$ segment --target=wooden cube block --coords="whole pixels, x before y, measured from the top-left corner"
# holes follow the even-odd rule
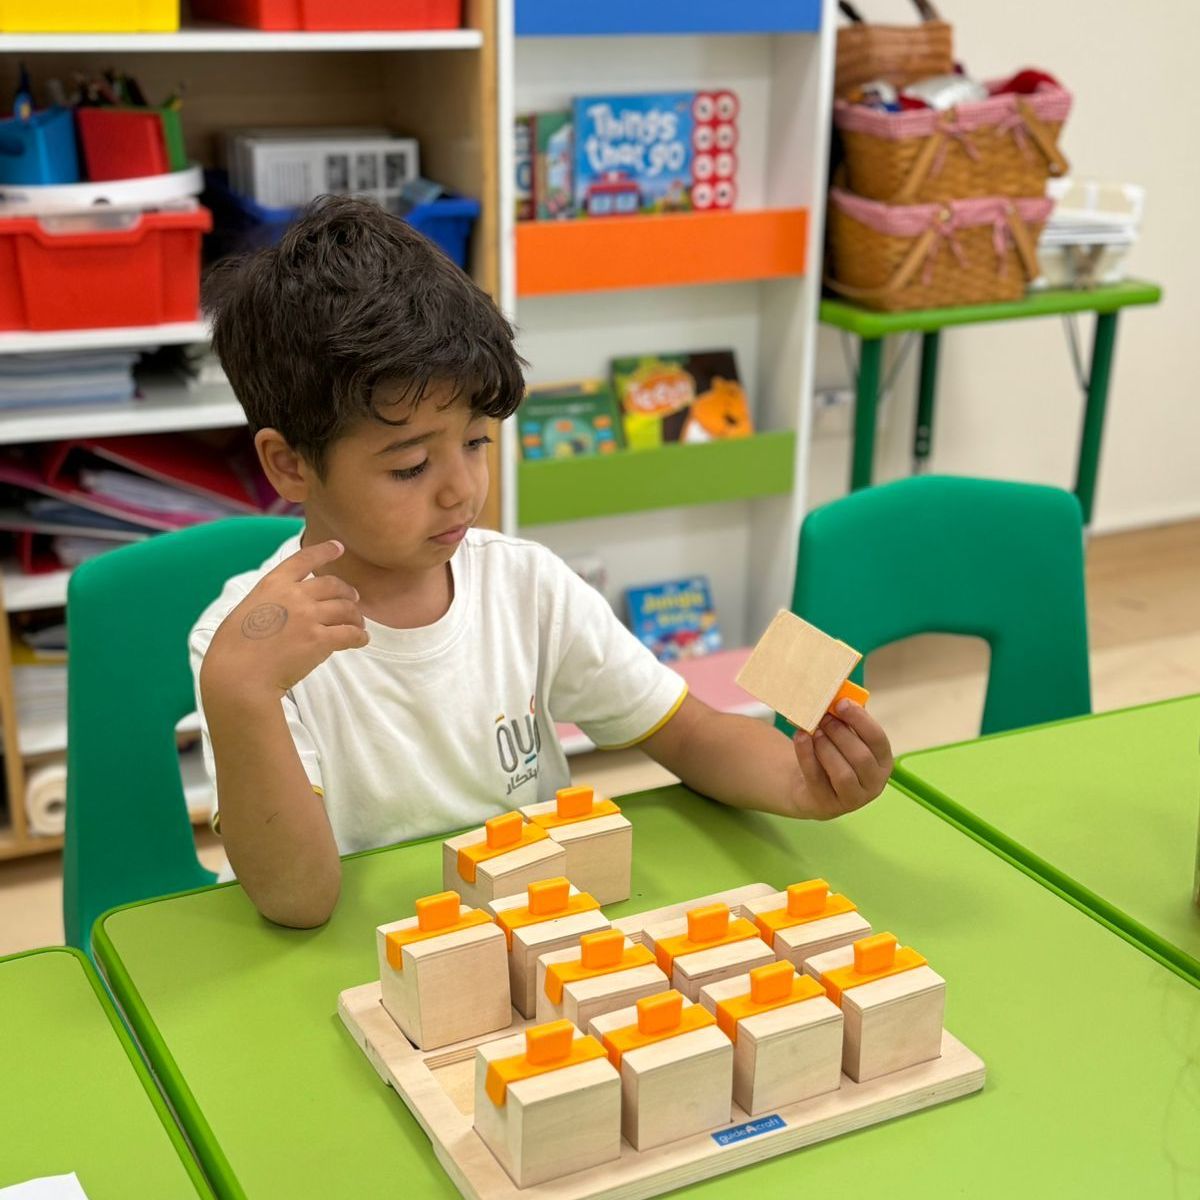
[[[586,1036],[565,1020],[529,1028],[525,1033],[481,1045],[476,1049],[474,1128],[519,1188],[524,1188],[616,1159],[620,1153],[621,1123],[621,1086],[619,1076],[596,1040]]]
[[[533,1017],[536,1010],[536,985],[538,958],[547,952],[577,948],[582,935],[609,929],[610,925],[593,897],[570,885],[566,876],[530,883],[525,895],[502,897],[489,903],[488,910],[496,919],[508,941],[508,962],[513,1007],[526,1018]]]
[[[488,820],[483,829],[468,832],[446,840],[443,844],[443,887],[458,891],[466,904],[481,908],[496,898],[523,893],[531,882],[565,874],[565,851],[539,827],[525,822],[519,813],[514,811]]]
[[[627,899],[631,891],[632,826],[612,800],[597,800],[591,787],[560,788],[554,801],[526,806],[519,810],[528,820],[543,827],[552,839],[564,847],[566,854],[565,874],[575,886],[594,896],[602,906]]]
[[[669,989],[669,980],[656,964],[652,951],[632,942],[616,929],[583,936],[579,949],[551,952],[538,957],[536,974],[536,1019],[540,1022],[564,1017],[585,1031],[594,1017],[619,1009],[632,1007],[638,1000]]]
[[[853,943],[871,934],[871,927],[846,897],[836,893],[831,894],[826,880],[816,879],[790,885],[786,891],[747,902],[745,907],[752,915],[763,939],[778,958],[789,960],[799,971],[807,958]]]
[[[486,912],[461,905],[459,896],[452,891],[418,899],[415,916],[378,927],[376,933],[383,1006],[418,1049],[428,1050],[507,1027],[512,1021],[507,955],[504,934]]]
[[[774,961],[774,955],[759,935],[757,927],[745,918],[732,919],[727,905],[718,903],[689,910],[685,917],[647,926],[643,933],[654,948],[658,965],[669,976],[672,986],[694,1003],[698,1000],[701,987],[719,980],[746,973],[751,969]]]
[[[781,610],[774,618],[737,676],[736,682],[746,691],[782,715],[796,727],[811,733],[834,702],[847,678],[862,657],[857,651],[824,633],[787,610]],[[862,689],[857,689],[860,701],[866,697]]]
[[[860,1083],[940,1056],[945,1000],[945,980],[925,964],[926,960],[910,948],[899,947],[894,934],[880,933],[855,943],[806,960],[805,972],[820,980],[830,998],[842,1008],[844,1019],[843,1071],[852,1079]]]
[[[819,982],[807,975],[797,975],[792,964],[784,960],[702,988],[699,1002],[717,1017],[718,1025],[734,1042],[733,1099],[752,1118],[839,1088],[842,1076],[843,1014],[828,998]]]
[[[701,1006],[691,1004],[675,990],[640,1000],[636,1006],[597,1016],[589,1029],[602,1042],[621,1075],[623,1136],[639,1152],[726,1124],[732,1114],[733,1045],[717,1026],[714,1016]]]

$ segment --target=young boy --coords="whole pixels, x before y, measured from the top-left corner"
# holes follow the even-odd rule
[[[726,804],[821,820],[859,808],[881,792],[893,764],[886,735],[865,709],[844,702],[815,735],[788,739],[764,722],[715,712],[698,700],[621,625],[604,599],[543,546],[473,527],[488,491],[488,420],[511,416],[523,397],[523,380],[510,326],[483,292],[421,236],[374,205],[350,199],[324,199],[289,230],[279,245],[217,271],[210,294],[216,349],[248,418],[261,464],[280,496],[303,507],[306,527],[256,570],[235,576],[197,622],[189,640],[208,765],[215,777],[222,834],[231,866],[262,915],[281,924],[310,928],[328,919],[341,886],[339,854],[481,823],[499,812],[552,797],[570,778],[554,722],[575,722],[600,746],[636,745],[692,787]]]

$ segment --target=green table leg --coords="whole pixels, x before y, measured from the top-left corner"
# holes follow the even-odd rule
[[[913,453],[913,471],[918,474],[923,471],[931,454],[935,409],[936,384],[940,344],[940,332],[935,330],[923,334],[920,365],[918,400],[914,432]]]
[[[1117,327],[1118,312],[1098,313],[1087,385],[1086,404],[1079,450],[1075,492],[1081,506],[1084,526],[1090,525],[1093,511],[1099,458],[1111,375],[1111,370]]]
[[[856,401],[850,490],[856,490],[870,486],[872,481],[877,409],[883,339],[861,339],[856,389]]]

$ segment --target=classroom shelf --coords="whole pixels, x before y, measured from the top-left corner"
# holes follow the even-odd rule
[[[808,215],[806,209],[796,208],[519,223],[516,227],[517,255],[516,286],[519,297],[637,288],[741,282],[804,275]]]
[[[11,826],[0,826],[0,860],[11,859],[62,850],[65,838],[59,836],[36,837],[31,835],[19,840]]]
[[[794,473],[795,432],[783,431],[689,445],[669,444],[656,449],[544,461],[522,462],[518,467],[519,521],[525,526],[683,506],[741,500],[791,492]]]
[[[0,572],[3,578],[4,608],[9,612],[21,612],[63,606],[66,602],[68,582],[71,572],[67,569],[35,574],[23,574],[15,562],[9,561],[0,565]]]
[[[211,52],[456,50],[481,48],[484,35],[478,30],[311,32],[305,31],[266,32],[212,23],[197,23],[172,33],[100,33],[12,34],[0,36],[0,53],[72,52]]]
[[[10,331],[0,333],[0,354],[47,352],[51,351],[194,344],[209,341],[210,328],[207,322],[196,321],[144,326],[125,326],[91,329],[38,331]]]
[[[227,384],[204,385],[192,388],[179,379],[156,378],[141,381],[143,397],[127,403],[82,407],[41,408],[0,414],[0,444],[18,444],[67,438],[113,436],[127,434],[177,432],[231,427],[245,425],[244,412]]]
[[[543,36],[743,34],[818,32],[820,26],[821,0],[657,0],[652,4],[641,0],[608,0],[603,4],[572,4],[557,0],[515,0],[515,32],[518,37]]]
[[[738,687],[734,679],[752,652],[750,646],[721,651],[670,664],[688,685],[689,693],[719,711],[769,720],[773,715],[771,710]],[[555,727],[566,754],[573,755],[592,751],[597,747],[577,726],[560,722]]]

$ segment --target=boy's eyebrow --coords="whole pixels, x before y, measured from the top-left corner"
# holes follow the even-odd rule
[[[383,448],[375,452],[376,456],[381,456],[399,450],[422,444],[427,441],[437,436],[439,431],[431,430],[412,437],[391,442]]]

